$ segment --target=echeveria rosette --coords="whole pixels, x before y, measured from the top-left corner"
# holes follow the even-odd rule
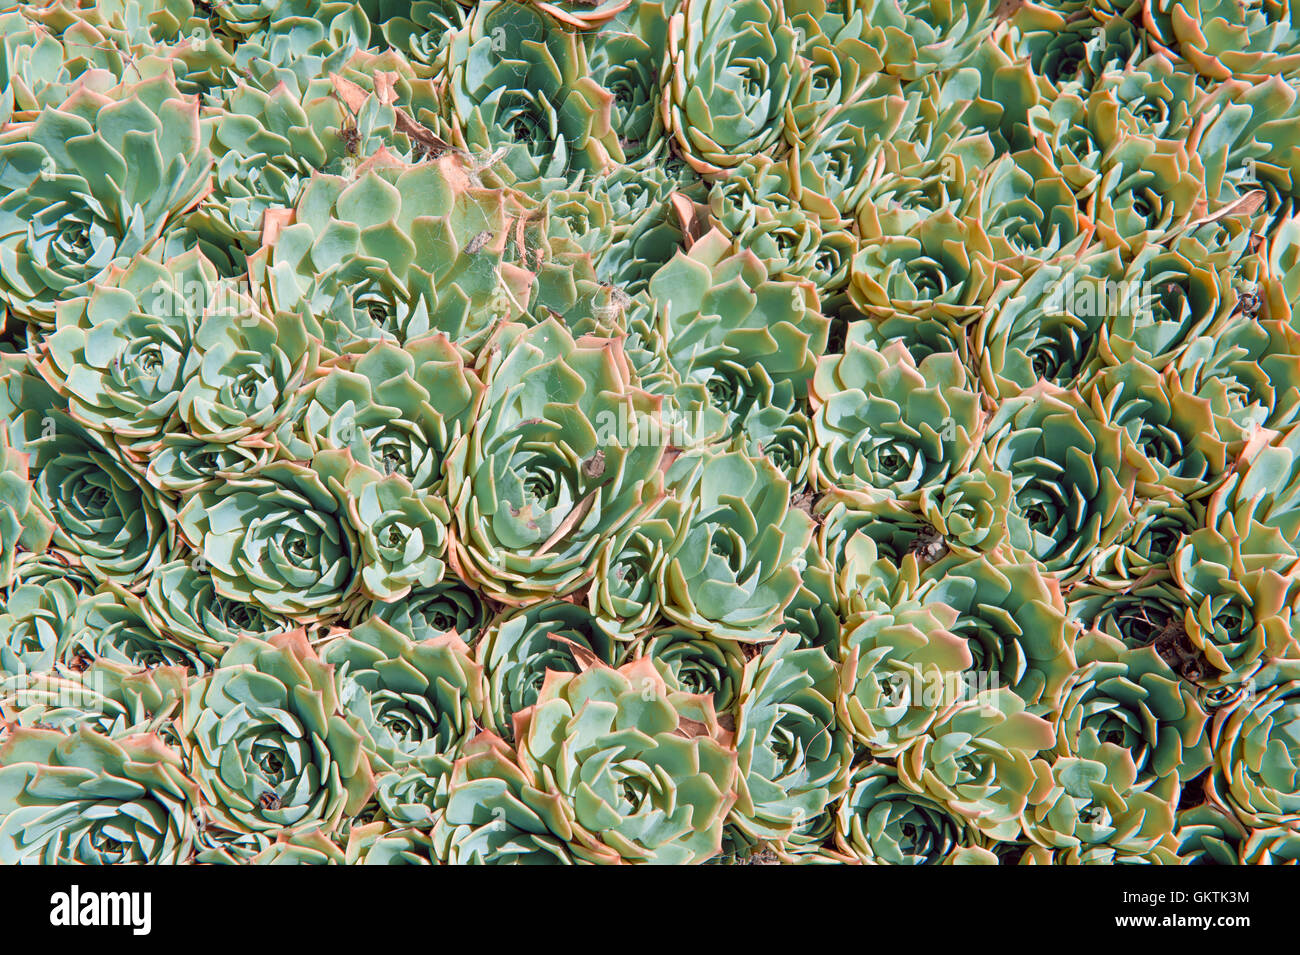
[[[445,577],[443,581],[429,589],[414,588],[404,597],[392,602],[370,604],[366,609],[414,640],[423,640],[451,633],[455,633],[472,645],[488,622],[489,610],[481,598],[461,581]]]
[[[178,667],[202,673],[208,666],[192,648],[171,640],[167,634],[155,631],[145,614],[140,598],[110,583],[98,593],[81,599],[78,603],[65,638],[61,655],[64,660],[82,666],[96,660],[105,660],[139,670],[163,667]]]
[[[616,214],[610,199],[604,192],[588,187],[559,190],[548,193],[544,200],[546,210],[542,215],[546,222],[553,254],[565,245],[570,245],[591,257],[593,266],[597,266],[603,256],[603,252],[611,246],[616,226]]]
[[[358,465],[349,471],[346,481],[349,496],[350,516],[358,537],[361,591],[374,601],[387,602],[404,597],[414,587],[429,588],[441,582],[445,569],[446,525],[451,515],[442,499],[417,493],[403,476],[393,474],[382,478],[369,468]]]
[[[952,813],[939,801],[918,793],[900,783],[897,771],[886,762],[873,762],[858,767],[848,782],[847,794],[835,807],[835,843],[844,854],[865,864],[888,865],[946,865],[954,853],[976,848],[982,838],[962,816]]]
[[[1104,311],[1105,319],[1098,330],[1098,353],[1110,364],[1136,359],[1161,372],[1198,336],[1218,331],[1236,303],[1222,254],[1212,255],[1196,238],[1187,237],[1166,250],[1148,246],[1115,285],[1101,286],[1096,302]]]
[[[956,475],[940,488],[922,488],[918,503],[925,519],[948,547],[960,547],[983,552],[995,551],[1008,540],[1008,529],[1002,515],[1003,503],[1010,499],[1012,483],[1009,475],[999,471],[968,471]]]
[[[835,703],[839,689],[839,673],[822,648],[801,647],[798,635],[785,634],[747,664],[735,710],[736,748],[739,757],[738,796],[730,822],[748,840],[798,844],[807,841],[799,831],[816,818],[843,792],[853,752],[848,733],[837,722]]]
[[[826,210],[805,209],[796,198],[803,191],[792,178],[792,165],[759,154],[714,181],[709,193],[709,210],[712,222],[740,248],[749,249],[762,259],[773,277],[811,280],[828,299],[843,291],[848,282],[849,266],[857,249],[857,239],[846,230],[848,223],[833,216],[824,221],[818,216]]]
[[[75,83],[83,78],[111,86],[121,79],[125,59],[123,52],[128,45],[127,39],[94,15],[95,10],[80,10],[81,17],[60,24],[58,13],[28,5],[11,9],[0,17],[0,33],[3,37],[3,50],[0,54],[0,120],[6,123],[17,113],[19,119],[31,119],[43,106],[57,107],[69,97]]]
[[[15,729],[0,746],[0,859],[5,864],[176,864],[188,862],[195,839],[194,814],[200,794],[185,770],[181,755],[154,734],[135,734],[112,739],[84,728],[68,734],[44,729]]]
[[[527,774],[520,768],[509,745],[495,734],[484,732],[466,744],[464,756],[454,764],[445,810],[439,814],[431,831],[435,857],[449,865],[563,865],[586,859],[567,844],[573,828],[563,823],[543,793],[535,791]],[[554,820],[558,833],[548,828]]]
[[[750,156],[772,151],[780,141],[781,133],[802,79],[797,37],[782,4],[773,0],[744,0],[740,3],[728,3],[723,0],[690,0],[673,13],[669,22],[662,107],[664,127],[687,162],[701,174],[718,174],[741,163]]]
[[[863,96],[863,90],[877,83],[898,82],[894,77],[881,73],[882,62],[880,52],[847,30],[838,37],[830,37],[819,29],[808,30],[808,19],[797,20],[796,4],[784,4],[796,29],[801,65],[799,81],[785,135],[786,143],[794,147],[800,146],[837,106],[857,100]]]
[[[1237,314],[1232,316],[1214,332],[1191,339],[1176,360],[1165,371],[1170,393],[1185,404],[1203,406],[1207,412],[1195,411],[1198,416],[1212,415],[1213,428],[1235,453],[1240,451],[1256,427],[1282,429],[1295,423],[1300,416],[1300,331],[1283,321]]]
[[[467,429],[484,387],[471,368],[471,356],[440,333],[409,340],[402,346],[380,341],[363,353],[349,354],[324,362],[299,398],[288,435],[281,435],[290,452],[302,458],[327,448],[348,449],[357,461],[383,474],[403,477],[419,492],[441,491],[444,481],[443,463],[451,447]]]
[[[366,736],[365,748],[378,770],[399,770],[418,760],[422,774],[429,777],[440,767],[447,776],[463,745],[477,730],[478,715],[484,707],[485,689],[482,667],[472,659],[468,646],[455,633],[416,642],[376,617],[329,639],[319,649],[321,661],[334,667],[340,705]]]
[[[427,833],[416,829],[392,827],[382,819],[364,825],[355,827],[349,831],[344,857],[344,865],[431,865],[431,844]]]
[[[246,443],[214,442],[178,431],[164,433],[152,447],[144,475],[145,482],[161,491],[168,500],[187,495],[207,484],[253,473],[284,453],[280,443],[273,438],[251,438]]]
[[[1300,428],[1291,428],[1280,434],[1266,429],[1256,430],[1229,476],[1207,502],[1204,526],[1217,528],[1225,539],[1235,538],[1248,567],[1276,567],[1288,557],[1295,558],[1295,542],[1300,539]]]
[[[517,605],[572,592],[592,577],[598,552],[611,540],[622,540],[663,495],[664,429],[658,424],[659,401],[637,387],[620,341],[572,335],[552,318],[531,327],[511,323],[502,327],[482,353],[480,373],[486,387],[478,417],[446,461],[448,502],[453,512],[448,561],[455,572],[496,600]],[[603,440],[599,428],[616,427],[614,439]]]
[[[40,430],[26,445],[32,470],[33,499],[54,526],[53,545],[76,557],[97,581],[113,580],[135,590],[141,589],[150,573],[166,559],[173,544],[174,531],[165,521],[158,495],[102,445],[99,438],[52,405],[46,415],[28,423]]]
[[[50,672],[59,663],[69,635],[79,596],[70,582],[56,579],[48,583],[19,583],[11,588],[0,605],[0,671],[7,675]]]
[[[161,76],[112,89],[112,96],[81,83],[62,105],[44,108],[31,123],[10,124],[0,136],[0,186],[6,194],[0,205],[0,259],[5,277],[0,282],[0,301],[14,316],[43,327],[52,326],[56,301],[88,293],[113,264],[122,265],[148,249],[204,191],[212,162],[196,99],[181,96],[169,76]]]
[[[185,432],[204,441],[217,444],[238,442],[255,446],[268,440],[268,435],[288,417],[294,397],[317,361],[318,342],[309,334],[301,316],[283,311],[268,315],[259,310],[251,299],[241,294],[223,308],[210,310],[196,329],[193,341],[194,373],[186,379],[178,397],[177,414]]]
[[[995,398],[1011,398],[1042,380],[1065,389],[1084,383],[1097,366],[1094,342],[1106,316],[1107,274],[1121,271],[1115,256],[1094,255],[1075,265],[1058,258],[1037,263],[1022,281],[1007,283],[994,295],[987,311],[976,321],[971,342],[971,362],[978,370],[981,385]]]
[[[1060,755],[1051,763],[1049,781],[1025,817],[1025,832],[1034,843],[1064,852],[1067,859],[1087,863],[1092,852],[1102,854],[1095,861],[1122,862],[1124,856],[1141,856],[1158,848],[1161,842],[1168,839],[1174,827],[1174,802],[1139,782],[1133,754],[1121,745],[1103,741],[1083,755]]]
[[[1100,548],[1094,553],[1089,575],[1093,583],[1117,591],[1123,591],[1152,574],[1158,576],[1167,573],[1168,564],[1183,537],[1200,526],[1205,509],[1194,501],[1191,505],[1175,498],[1161,496],[1135,502],[1132,523],[1114,544]]]
[[[428,161],[409,165],[383,149],[356,167],[353,179],[317,172],[299,196],[290,221],[266,232],[263,247],[249,259],[250,278],[276,311],[298,311],[308,320],[308,329],[326,355],[333,356],[383,339],[405,341],[440,331],[457,344],[476,346],[488,335],[494,321],[527,304],[533,275],[507,259],[507,223],[517,204],[502,190],[475,186],[467,160],[450,151]]]
[[[841,354],[829,354],[820,360],[809,391],[813,436],[812,472],[817,487],[888,492],[902,499],[913,499],[925,488],[935,486],[966,469],[978,445],[984,420],[978,395],[969,385],[968,374],[955,353],[935,353],[916,361],[902,342],[879,347],[866,340],[866,322],[851,324]]]
[[[1294,829],[1300,814],[1300,799],[1297,795],[1295,739],[1296,721],[1300,719],[1298,669],[1294,661],[1285,661],[1258,672],[1253,693],[1240,696],[1235,703],[1214,713],[1210,734],[1215,764],[1205,787],[1209,801],[1225,810],[1250,830],[1281,826]]]
[[[1098,76],[1088,95],[1087,105],[1091,129],[1105,148],[1121,138],[1136,137],[1149,141],[1159,149],[1187,139],[1190,124],[1198,112],[1208,112],[1215,101],[1214,87],[1202,87],[1194,73],[1180,68],[1174,59],[1160,51],[1141,59],[1115,65]]]
[[[672,258],[648,283],[646,307],[628,319],[628,330],[653,353],[641,371],[647,389],[673,397],[672,411],[686,420],[687,439],[704,440],[712,427],[718,430],[710,439],[722,440],[765,389],[789,387],[795,396],[802,395],[813,375],[818,355],[825,350],[830,322],[821,312],[817,289],[807,280],[771,280],[761,259],[748,250],[737,250],[721,231],[714,229]],[[721,415],[727,423],[719,426],[713,419]]]
[[[1155,644],[1166,660],[1188,679],[1199,680],[1205,675],[1204,663],[1188,644],[1182,622],[1187,609],[1186,599],[1167,568],[1167,560],[1133,581],[1122,581],[1117,585],[1103,579],[1079,583],[1070,590],[1067,604],[1070,620],[1086,629],[1102,631],[1132,648]]]
[[[960,66],[985,39],[997,23],[991,4],[986,0],[968,0],[938,9],[918,0],[891,2],[884,0],[854,0],[848,3],[791,3],[794,9],[808,8],[826,36],[843,46],[851,35],[879,53],[885,71],[906,80],[913,80],[934,72],[952,70]]]
[[[577,185],[585,175],[597,174],[625,157],[611,124],[614,95],[588,73],[586,50],[580,37],[533,5],[505,0],[491,0],[477,5],[465,26],[451,37],[445,60],[446,89],[445,109],[455,145],[473,153],[493,154],[504,148],[500,161],[520,188],[540,194],[564,184]]]
[[[172,641],[214,660],[242,636],[254,636],[262,639],[293,628],[285,618],[255,605],[226,597],[216,591],[214,579],[201,558],[195,557],[188,560],[174,560],[160,566],[151,574],[141,595],[140,610],[155,633],[164,634]]]
[[[204,561],[219,595],[306,623],[341,613],[360,588],[360,544],[352,520],[352,502],[346,483],[349,472],[360,467],[344,451],[324,451],[306,463],[278,461],[249,476],[205,488],[191,496],[178,516],[180,531]]]
[[[1123,456],[1122,429],[1090,408],[1076,391],[1067,391],[1042,381],[1019,395],[1002,402],[990,420],[971,472],[1002,471],[1011,477],[1012,490],[1005,513],[1011,547],[1039,561],[1047,571],[1070,581],[1081,575],[1093,550],[1117,540],[1130,519],[1136,477],[1131,464]]]
[[[676,207],[689,184],[656,164],[643,169],[632,165],[622,165],[591,181],[587,189],[607,200],[613,217],[609,244],[594,254],[592,261],[598,279],[616,286],[625,295],[630,297],[644,291],[653,275],[675,255],[685,242],[685,231]]]
[[[1244,442],[1227,442],[1216,430],[1216,419],[1208,402],[1197,401],[1171,385],[1171,375],[1161,375],[1149,366],[1134,360],[1106,369],[1089,385],[1089,400],[1099,416],[1124,428],[1125,456],[1137,471],[1137,491],[1149,499],[1174,494],[1185,501],[1194,501],[1211,493],[1230,462],[1244,447]]]
[[[928,215],[900,213],[897,201],[886,204],[880,200],[868,205],[870,224],[858,226],[863,238],[851,265],[849,299],[853,306],[870,318],[885,319],[901,314],[924,318],[935,318],[956,326],[966,326],[982,314],[1000,284],[1017,278],[1017,273],[1005,264],[996,261],[994,248],[978,219],[958,216],[946,206]],[[896,218],[881,213],[880,204]]]
[[[147,465],[150,448],[173,422],[181,389],[197,365],[192,339],[205,311],[219,298],[217,270],[200,254],[192,251],[162,263],[146,256],[134,259],[124,268],[111,267],[88,296],[61,300],[57,307],[57,328],[45,338],[45,359],[37,367],[55,389],[65,396],[71,416],[98,434],[107,446],[118,448],[124,463],[142,472]]]
[[[464,26],[473,6],[460,0],[362,0],[361,4],[374,25],[394,49],[400,50],[418,73],[433,76],[441,70],[446,49],[452,35]]]
[[[933,74],[901,85],[904,104],[880,131],[879,154],[871,168],[868,193],[857,209],[857,222],[863,238],[901,234],[924,218],[947,211],[955,213],[968,199],[981,170],[989,166],[1001,150],[1008,151],[1007,138],[998,128],[998,117],[1006,118],[1000,104],[1012,105],[1021,99],[1015,81],[1021,78],[1000,63],[981,63],[947,74]],[[1012,74],[1014,81],[996,92],[983,88],[995,73]],[[985,45],[976,52],[977,60],[994,47]],[[1035,91],[1031,88],[1025,98],[1032,102]]]
[[[652,631],[629,652],[631,657],[648,657],[670,673],[665,678],[689,692],[711,697],[716,712],[729,714],[738,700],[744,681],[747,660],[741,646],[733,642],[716,640],[684,627],[667,626]]]
[[[77,596],[94,592],[97,586],[95,579],[80,562],[79,558],[54,548],[47,548],[39,552],[23,551],[17,555],[14,566],[13,578],[5,591],[10,592],[20,584],[29,583],[46,586],[56,581],[63,581],[70,585]]]
[[[1029,706],[1038,715],[1056,710],[1062,689],[1076,668],[1074,645],[1080,628],[1069,619],[1060,583],[1035,562],[1008,560],[1004,554],[982,555],[972,558],[954,552],[927,568],[913,594],[920,603],[941,613],[955,611],[956,617],[947,628],[966,641],[972,659],[968,681],[977,686],[1007,687]]]
[[[627,166],[646,168],[662,155],[664,142],[660,103],[661,92],[660,77],[668,25],[668,13],[675,5],[653,0],[631,4],[621,0],[605,0],[598,9],[620,8],[614,22],[590,33],[586,39],[589,75],[604,89],[612,94],[610,125],[616,135]],[[572,10],[580,4],[570,2],[564,5]]]
[[[847,622],[839,646],[840,690],[836,703],[838,720],[858,745],[867,749],[875,759],[897,758],[928,730],[938,715],[966,696],[967,684],[964,675],[975,660],[967,641],[953,632],[958,612],[943,604],[923,605],[912,601],[886,609],[867,611]]]
[[[115,739],[142,733],[157,733],[167,742],[175,739],[173,727],[190,673],[183,667],[157,667],[145,670],[100,659],[82,669],[61,665],[46,673],[6,673],[0,677],[0,717],[10,730],[18,728],[50,729],[69,734],[84,728]]]
[[[1062,250],[1078,249],[1084,241],[1085,221],[1078,211],[1075,193],[1050,157],[1040,150],[1023,150],[1012,156],[1002,156],[982,174],[968,201],[966,211],[979,219],[993,244],[997,260],[1018,264],[1027,259],[1045,260]]]
[[[680,530],[672,518],[681,516],[673,507],[660,507],[639,521],[629,534],[610,541],[601,551],[597,559],[598,568],[587,591],[586,602],[589,609],[612,635],[621,640],[631,640],[654,624],[661,611],[659,584],[662,568],[671,555]]]
[[[32,503],[32,490],[28,480],[29,471],[26,456],[11,449],[7,431],[0,431],[0,588],[8,588],[14,577],[15,560],[21,548],[24,552],[39,554],[46,549],[53,533],[53,526]]]
[[[284,312],[270,317],[232,282],[220,279],[213,265],[198,252],[188,252],[160,264],[143,258],[96,288],[89,299],[59,304],[58,330],[48,338],[48,360],[39,367],[55,387],[68,395],[70,414],[119,450],[125,464],[144,473],[167,433],[179,432],[211,447],[237,443],[256,449],[288,414],[290,403],[316,359],[316,349],[298,317]]]
[[[1300,648],[1293,634],[1294,609],[1300,589],[1293,575],[1296,557],[1293,545],[1281,548],[1270,557],[1266,552],[1269,536],[1267,529],[1254,523],[1233,533],[1230,520],[1218,526],[1197,529],[1185,537],[1169,565],[1186,606],[1181,622],[1189,642],[1205,657],[1215,672],[1202,675],[1206,679],[1234,685],[1248,679],[1262,666],[1274,660],[1300,658]],[[1259,545],[1252,546],[1251,539],[1258,535]]]
[[[594,659],[611,666],[619,663],[624,651],[600,620],[581,605],[564,601],[547,601],[504,615],[485,630],[474,645],[475,659],[483,665],[488,683],[488,701],[484,723],[499,735],[509,734],[514,714],[534,704],[548,672],[578,672],[580,660]]]
[[[737,451],[699,451],[679,457],[667,474],[673,505],[682,511],[682,530],[660,572],[660,595],[665,615],[681,624],[719,639],[744,641],[769,640],[799,586],[802,556],[811,538],[812,522],[808,514],[790,505],[790,485],[770,461]]]
[[[573,849],[603,862],[681,864],[705,861],[720,851],[724,821],[736,800],[737,758],[731,732],[723,729],[709,697],[687,693],[667,683],[651,661],[641,658],[616,670],[594,661],[577,673],[549,673],[534,705],[514,715],[517,762],[529,784],[523,797]]]
[[[1072,87],[1076,92],[1086,92],[1091,89],[1103,69],[1121,66],[1132,58],[1135,50],[1145,49],[1146,38],[1139,25],[1115,14],[1111,4],[1105,2],[1094,7],[1097,13],[1073,3],[1064,5],[1028,3],[1020,7],[1007,20],[1015,28],[998,32],[996,38],[1008,53],[1016,57],[1028,59],[1033,71],[1058,88]]]
[[[1239,5],[1216,0],[1163,0],[1152,5],[1151,30],[1208,80],[1226,80],[1236,77],[1258,79],[1274,76],[1293,78],[1300,70],[1300,17],[1292,4],[1275,0]]]
[[[1038,141],[1038,148],[1048,156],[1075,193],[1081,196],[1088,196],[1097,189],[1102,177],[1102,148],[1086,123],[1086,102],[1080,92],[1067,87],[1050,100],[1028,104],[1025,119],[1026,128]]]
[[[1177,153],[1151,160],[1153,147],[1147,140],[1124,135],[1107,155],[1111,157],[1103,167],[1095,188],[1085,203],[1085,213],[1095,225],[1097,236],[1106,247],[1117,251],[1128,260],[1161,249],[1195,227],[1197,210],[1203,208],[1203,182],[1189,167],[1181,142]],[[1211,233],[1220,231],[1211,225]],[[1224,238],[1216,235],[1216,244]]]
[[[1126,751],[1135,771],[1133,786],[1166,802],[1177,801],[1182,787],[1201,774],[1211,763],[1207,716],[1193,688],[1174,671],[1153,646],[1128,648],[1119,640],[1094,630],[1082,635],[1075,644],[1075,655],[1079,665],[1063,692],[1059,710],[1054,716],[1059,757],[1107,761],[1102,752],[1109,744]]]
[[[947,708],[898,762],[899,780],[911,790],[930,796],[985,836],[1001,842],[1019,837],[1028,807],[1040,800],[1051,776],[1048,762],[1037,754],[1054,746],[1054,733],[1050,722],[1026,712],[1024,702],[1008,688],[1000,687],[982,692]]]
[[[832,490],[817,497],[812,513],[817,526],[804,573],[804,589],[825,590],[836,613],[845,620],[866,610],[886,610],[896,605],[904,568],[911,562],[924,561],[927,555],[918,552],[934,542],[933,529],[922,517],[891,498],[876,500],[855,492]],[[833,643],[840,643],[838,625]]]
[[[260,248],[265,227],[284,209],[293,207],[313,170],[354,168],[358,157],[367,157],[395,135],[394,109],[371,97],[355,115],[339,97],[318,96],[310,84],[305,91],[292,89],[283,80],[265,92],[243,78],[238,85],[224,93],[222,109],[213,122],[212,148],[216,156],[212,189],[185,220],[186,234],[229,274],[242,273],[248,256]]]
[[[283,829],[314,824],[331,831],[343,817],[355,815],[374,794],[375,781],[363,734],[344,712],[334,667],[322,662],[301,629],[262,640],[244,636],[224,654],[217,668],[188,687],[180,728],[181,744],[201,793],[207,821],[232,833],[265,833],[273,837]]]
[[[873,168],[881,156],[880,142],[896,132],[906,116],[906,104],[900,83],[895,79],[878,75],[864,86],[857,96],[825,113],[799,142],[791,142],[791,154],[786,161],[796,170],[790,174],[791,181],[799,185],[798,201],[824,220],[855,219],[873,184]]]

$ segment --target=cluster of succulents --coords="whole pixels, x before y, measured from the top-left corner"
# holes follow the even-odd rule
[[[1294,863],[1300,855],[1300,12],[1280,1],[812,0],[51,0],[2,5],[0,42],[0,863],[441,864],[701,863],[894,864]]]

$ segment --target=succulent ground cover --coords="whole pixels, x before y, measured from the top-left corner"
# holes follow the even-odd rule
[[[0,863],[405,863],[1264,864],[1296,861],[1300,817],[1300,7],[1277,0],[954,0],[209,0],[55,0],[0,8]]]

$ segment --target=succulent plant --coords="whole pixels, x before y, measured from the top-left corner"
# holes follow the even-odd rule
[[[836,721],[834,699],[838,690],[838,673],[822,648],[800,648],[797,635],[787,634],[747,664],[736,708],[736,747],[739,759],[738,796],[731,823],[748,838],[797,842],[800,828],[818,817],[843,790],[851,756],[849,738]]]
[[[1076,392],[1065,391],[1043,382],[1002,403],[988,423],[984,442],[972,465],[972,473],[1001,471],[1011,478],[1011,493],[1004,515],[1011,547],[1040,561],[1046,570],[1070,578],[1079,575],[1091,550],[1115,542],[1130,519],[1135,477],[1133,467],[1123,456],[1122,432],[1116,423],[1088,408]]]
[[[1206,785],[1207,796],[1252,830],[1274,826],[1293,827],[1299,807],[1294,783],[1295,757],[1291,755],[1291,728],[1295,721],[1296,669],[1294,662],[1285,661],[1260,671],[1255,684],[1255,692],[1216,712],[1210,730],[1210,741],[1214,754],[1214,767]]]
[[[578,673],[551,672],[533,705],[514,715],[514,765],[481,779],[453,776],[445,818],[459,847],[489,840],[505,844],[495,854],[504,859],[558,850],[581,860],[611,863],[685,863],[703,861],[720,851],[724,819],[736,798],[737,757],[728,731],[723,730],[708,698],[685,693],[668,684],[649,660],[636,661],[616,670],[586,656]],[[479,751],[505,763],[510,758],[490,736]],[[496,821],[501,835],[480,833]]]
[[[484,352],[481,374],[485,384],[482,408],[474,426],[454,448],[446,463],[449,499],[454,517],[449,559],[455,571],[501,601],[520,605],[551,594],[566,595],[590,579],[599,549],[609,541],[626,537],[640,518],[663,496],[661,472],[665,435],[657,420],[658,402],[637,387],[619,341],[584,337],[576,338],[550,319],[529,328],[515,324],[503,325]]]
[[[347,480],[360,469],[345,452],[325,451],[315,456],[309,464],[285,461],[271,463],[255,474],[217,486],[208,486],[192,497],[178,516],[181,532],[200,555],[204,569],[212,575],[214,591],[225,598],[305,622],[342,612],[346,601],[356,595],[361,585],[361,547],[353,521],[356,504]]]
[[[958,611],[941,603],[928,607],[913,603],[901,603],[882,611],[870,610],[848,620],[839,648],[841,690],[837,702],[838,720],[852,733],[854,740],[878,758],[896,758],[928,730],[938,715],[967,695],[964,674],[975,661],[969,643],[953,632]]]
[[[102,92],[85,82],[75,87],[64,102],[43,107],[30,122],[9,125],[0,137],[0,170],[5,197],[0,203],[0,259],[4,264],[4,278],[0,282],[0,301],[14,316],[44,327],[52,327],[56,302],[90,291],[112,265],[124,265],[148,250],[203,191],[213,162],[196,100],[181,95],[168,75]]]
[[[671,673],[665,679],[692,693],[710,697],[717,713],[731,712],[741,693],[746,669],[746,657],[738,644],[713,639],[681,626],[669,626],[649,632],[635,650],[635,656],[648,658]]]
[[[770,0],[746,0],[738,4],[712,0],[689,0],[669,18],[667,74],[662,107],[665,127],[685,159],[700,173],[717,173],[740,164],[745,158],[772,150],[778,142],[784,121],[801,81],[796,34],[781,3]]]
[[[926,865],[947,864],[954,853],[969,848],[970,826],[966,819],[950,812],[939,802],[913,791],[900,783],[897,772],[886,763],[871,763],[857,769],[850,780],[847,794],[836,810],[836,843],[846,854],[867,864],[894,865]]]
[[[376,617],[326,641],[319,650],[321,661],[334,668],[340,705],[363,729],[367,740],[366,749],[378,765],[397,769],[418,759],[426,775],[434,760],[442,764],[448,774],[464,743],[472,734],[485,697],[482,667],[473,661],[465,643],[455,633],[416,642]]]
[[[495,155],[501,149],[499,160],[520,187],[540,193],[561,184],[578,185],[586,174],[596,174],[624,156],[611,124],[614,96],[589,75],[585,48],[579,36],[548,15],[553,4],[518,3],[511,0],[492,0],[476,5],[464,27],[452,35],[446,54],[447,110],[456,145],[472,152]]]
[[[20,546],[29,553],[39,553],[47,547],[54,531],[52,526],[32,504],[32,490],[28,480],[27,459],[9,446],[8,432],[0,432],[0,549],[0,586],[7,588],[13,580],[15,560]]]
[[[565,601],[552,601],[535,604],[521,610],[505,614],[490,625],[475,644],[475,658],[483,666],[488,683],[487,726],[499,734],[509,734],[514,714],[534,704],[548,674],[552,672],[576,672],[579,665],[578,653],[612,666],[619,662],[621,648],[593,614],[579,605]]]
[[[702,452],[679,457],[667,474],[674,493],[673,504],[683,512],[683,531],[673,543],[672,554],[661,568],[659,586],[664,613],[677,622],[720,639],[760,641],[773,639],[772,631],[800,585],[798,564],[811,536],[811,521],[806,513],[790,506],[788,484],[768,459],[753,459],[740,451]]]
[[[0,10],[0,862],[268,865],[582,864],[1283,865],[1300,861],[1300,783],[1291,706],[1300,672],[1300,0],[414,0],[49,0]]]
[[[818,487],[884,491],[902,498],[913,498],[924,489],[943,483],[951,475],[963,472],[976,451],[983,424],[978,395],[969,386],[966,372],[956,353],[934,353],[917,361],[900,341],[878,348],[865,337],[866,323],[856,323],[848,329],[843,355],[828,356],[820,362],[809,393],[813,409],[814,473]]]
[[[213,826],[232,832],[274,834],[283,828],[313,824],[332,830],[345,814],[355,814],[373,795],[375,782],[362,730],[347,718],[333,667],[323,662],[300,630],[269,638],[243,637],[224,654],[217,668],[188,687],[180,726],[181,742]]]
[[[291,218],[263,231],[263,245],[248,261],[249,275],[255,287],[262,287],[275,310],[301,313],[324,354],[336,355],[382,339],[404,341],[440,331],[458,345],[480,344],[495,322],[510,312],[511,301],[527,303],[532,274],[507,259],[508,225],[515,206],[505,192],[476,186],[465,161],[449,151],[434,161],[409,164],[384,149],[354,167],[352,179],[318,171],[300,193]]]
[[[40,729],[17,729],[0,746],[0,855],[6,864],[104,864],[127,863],[173,864],[187,861],[195,839],[193,812],[198,800],[197,788],[185,771],[180,754],[149,733],[111,739],[83,728],[70,734]]]
[[[898,763],[899,778],[910,790],[930,796],[984,835],[1003,842],[1020,834],[1028,807],[1038,801],[1047,764],[1036,755],[1054,744],[1052,728],[1048,722],[1025,711],[1023,701],[1007,688],[995,688],[949,706]]]
[[[175,535],[166,524],[159,495],[119,461],[98,434],[82,426],[68,414],[62,396],[36,377],[30,359],[9,355],[0,377],[0,407],[4,408],[12,448],[27,455],[33,505],[53,528],[51,543],[62,552],[74,556],[96,582],[111,580],[138,591],[155,568],[165,561]]]

